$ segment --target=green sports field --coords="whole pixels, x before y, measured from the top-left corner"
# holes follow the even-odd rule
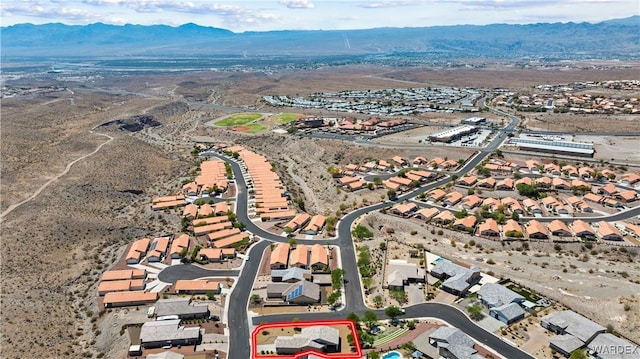
[[[216,122],[215,125],[223,127],[228,127],[243,126],[248,124],[262,117],[262,114],[252,113],[237,113],[239,114],[234,114],[227,117],[221,120]]]
[[[293,113],[282,113],[272,116],[271,118],[273,121],[279,124],[287,124],[297,120],[298,119],[304,116],[305,115]]]
[[[250,124],[246,126],[250,128],[248,129],[250,130],[244,131],[245,133],[254,134],[260,133],[265,131],[268,128],[264,125],[260,124]]]

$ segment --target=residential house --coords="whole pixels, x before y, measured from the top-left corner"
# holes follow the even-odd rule
[[[326,220],[326,217],[322,215],[314,215],[310,220],[308,224],[304,229],[305,234],[314,235],[320,233],[325,224]]]
[[[224,229],[222,230],[209,233],[206,234],[207,239],[211,242],[214,242],[228,237],[237,235],[241,233],[241,230],[238,228],[230,228],[228,229]]]
[[[564,237],[569,237],[573,235],[565,223],[557,219],[555,220],[554,220],[548,224],[548,228],[553,236]]]
[[[278,243],[274,248],[271,253],[270,258],[270,267],[272,270],[277,269],[282,269],[287,268],[289,253],[290,245],[287,243]]]
[[[502,227],[504,234],[506,237],[517,238],[523,238],[523,234],[524,232],[520,224],[516,221],[512,219],[510,219],[506,221],[506,222]]]
[[[487,220],[479,225],[478,230],[480,236],[496,237],[500,235],[500,234],[497,222],[492,218],[488,218]]]
[[[622,359],[631,358],[631,355],[639,356],[640,352],[638,345],[609,333],[601,333],[596,336],[587,346],[588,351],[593,359]],[[626,348],[621,352],[619,348]],[[635,349],[636,354],[632,353]]]
[[[525,315],[525,311],[519,304],[515,303],[511,303],[491,308],[489,312],[490,316],[508,325],[523,319]]]
[[[452,206],[458,203],[464,197],[461,193],[457,192],[453,191],[455,192],[451,192],[445,196],[445,198],[443,201],[443,205],[446,206]]]
[[[428,159],[424,157],[418,156],[412,160],[412,164],[416,166],[417,166],[429,163],[428,162]]]
[[[231,259],[235,257],[235,249],[231,248],[201,248],[198,255],[201,260],[207,261],[212,263],[215,262],[221,262],[227,259]]]
[[[470,210],[478,206],[482,203],[482,199],[476,195],[470,195],[463,198],[462,202],[461,207],[467,210]]]
[[[542,210],[538,204],[533,200],[530,198],[525,198],[522,203],[524,207],[527,211],[528,212],[535,216],[538,215],[542,215]]]
[[[352,182],[347,184],[346,186],[351,192],[359,190],[364,188],[367,186],[367,182],[363,180],[357,180],[359,181]]]
[[[155,303],[156,313],[156,317],[178,316],[179,319],[204,319],[209,317],[209,313],[208,304],[195,304],[191,302],[191,298],[174,298],[160,299]]]
[[[189,246],[190,242],[189,234],[182,233],[175,237],[172,242],[169,253],[172,259],[179,259],[181,253],[188,251]]]
[[[627,174],[623,174],[620,178],[620,182],[621,184],[630,186],[634,185],[639,182],[640,182],[640,176],[636,173],[625,173]]]
[[[613,196],[617,194],[618,192],[617,188],[616,187],[613,183],[609,183],[599,188],[598,191],[599,194],[609,196]]]
[[[248,232],[241,232],[241,233],[226,237],[222,239],[214,241],[212,244],[214,248],[236,248],[240,246],[244,243],[248,243],[250,238]]]
[[[534,184],[534,182],[532,178],[528,177],[523,177],[515,181],[515,187],[516,187],[521,184],[528,185],[530,186]]]
[[[196,279],[194,280],[177,280],[174,286],[175,294],[208,294],[206,293],[220,294],[223,285],[219,282],[214,280]]]
[[[571,181],[571,188],[574,189],[574,188],[577,189],[583,188],[581,189],[591,190],[591,185],[588,183],[578,179],[575,179]]]
[[[505,206],[508,210],[508,214],[517,213],[520,215],[524,214],[524,209],[520,202],[514,198],[510,197],[506,197],[502,199],[501,200],[501,204]]]
[[[126,264],[136,264],[140,262],[140,261],[147,252],[151,239],[149,238],[142,238],[133,242],[127,253],[126,258]]]
[[[486,283],[481,287],[477,293],[482,303],[489,308],[497,307],[513,303],[519,304],[524,302],[525,298],[521,295],[513,291],[502,285],[495,283]]]
[[[203,203],[199,208],[198,213],[198,217],[201,218],[209,217],[214,215],[214,209],[210,204],[206,203]]]
[[[306,245],[301,244],[296,246],[296,248],[292,250],[290,254],[289,265],[291,267],[298,267],[306,269],[309,267],[309,251]]]
[[[571,227],[576,237],[579,237],[585,239],[595,239],[595,233],[591,226],[589,224],[582,220],[576,220],[572,223]]]
[[[113,292],[137,291],[141,291],[145,289],[144,279],[128,279],[124,280],[119,280],[101,281],[98,286],[98,295],[103,296],[108,293]]]
[[[535,185],[541,188],[550,188],[552,185],[552,179],[548,177],[540,177],[536,179],[535,178],[534,183]]]
[[[403,158],[399,156],[394,156],[393,158],[392,156],[392,160],[398,167],[402,167],[408,165],[408,161]]]
[[[623,204],[619,201],[615,199],[611,198],[605,198],[602,205],[614,208],[624,208]]]
[[[526,228],[528,234],[530,239],[548,239],[549,237],[547,230],[539,221],[536,220],[532,220],[527,223]]]
[[[271,277],[273,282],[279,282],[296,283],[303,280],[312,280],[311,270],[304,269],[296,267],[292,267],[285,269],[277,269],[271,270]]]
[[[550,174],[554,176],[558,176],[562,175],[560,166],[557,165],[553,163],[548,163],[544,165],[544,169],[545,173]]]
[[[408,188],[411,186],[412,180],[408,178],[399,177],[397,176],[393,176],[395,177],[390,177],[388,181],[392,183],[394,183],[398,184],[403,188]]]
[[[601,196],[591,192],[587,193],[586,193],[583,198],[588,201],[596,203],[601,203],[604,201],[604,197]]]
[[[579,173],[576,167],[570,165],[566,165],[561,168],[562,174],[567,176],[574,177],[578,176],[579,174]]]
[[[581,178],[585,179],[589,179],[593,177],[595,173],[595,171],[593,168],[587,167],[581,167],[578,169],[578,173]]]
[[[169,237],[160,237],[154,239],[149,248],[147,255],[147,260],[150,262],[159,262],[163,260],[166,254],[169,244]]]
[[[448,193],[441,189],[435,189],[429,192],[427,197],[432,201],[435,202],[437,202],[443,199],[447,194]]]
[[[541,326],[546,329],[559,335],[550,338],[550,344],[551,348],[568,357],[572,352],[589,344],[598,335],[605,332],[606,328],[570,310],[558,312],[554,312],[541,318]]]
[[[476,176],[465,176],[461,178],[456,182],[459,185],[465,186],[469,187],[475,185],[478,181],[478,177]]]
[[[477,218],[473,215],[469,215],[469,216],[462,218],[456,220],[453,225],[453,228],[460,231],[464,231],[472,233],[474,230],[475,226],[477,222]]]
[[[475,348],[475,343],[473,339],[459,329],[457,328],[442,326],[434,331],[429,337],[429,344],[438,348],[438,353],[441,358],[454,359],[480,359],[485,357],[480,355]]]
[[[500,190],[507,191],[513,190],[514,186],[514,182],[513,179],[509,178],[504,178],[506,179],[501,180],[496,183],[496,190]]]
[[[290,355],[299,353],[305,351],[315,351],[327,353],[336,353],[341,351],[341,342],[339,330],[335,328],[326,326],[310,326],[301,328],[300,333],[296,333],[291,336],[278,336],[275,340],[274,344],[277,355]]]
[[[526,166],[531,173],[536,173],[536,174],[540,172],[539,169],[540,163],[534,160],[527,160],[526,162],[525,160]]]
[[[433,217],[433,221],[437,223],[442,225],[446,225],[451,223],[456,219],[454,215],[449,211],[445,210],[435,215],[437,216]]]
[[[426,222],[430,221],[433,217],[439,214],[439,210],[431,207],[432,208],[423,208],[418,210],[413,216],[414,217]]]
[[[140,329],[140,345],[145,348],[155,348],[167,346],[192,346],[199,343],[201,339],[200,327],[188,327],[180,326],[181,320],[176,318],[175,320],[168,320],[145,322]]]
[[[627,233],[635,238],[640,238],[640,226],[632,223],[626,223],[625,226],[625,230]]]
[[[633,190],[627,190],[629,191],[624,191],[617,194],[616,197],[617,198],[627,203],[635,201],[637,198],[637,192]]]
[[[598,224],[598,233],[600,237],[604,240],[619,241],[623,241],[623,235],[615,226],[608,222],[604,221],[600,221]]]
[[[319,244],[314,244],[311,248],[310,253],[310,257],[309,264],[312,269],[316,271],[328,270],[329,260],[327,249],[323,245]]]
[[[390,290],[404,290],[404,286],[410,284],[408,283],[424,282],[425,278],[425,274],[423,269],[413,263],[409,263],[404,260],[392,260],[389,261],[389,265],[387,271],[388,274],[387,279],[387,285]]]
[[[112,270],[103,272],[100,280],[103,281],[126,280],[141,279],[146,279],[146,270],[142,269],[126,269],[122,270]]]
[[[192,220],[197,217],[198,206],[194,204],[190,203],[192,204],[187,204],[183,210],[183,214],[182,216]]]
[[[307,305],[319,303],[321,299],[320,287],[319,285],[306,280],[296,282],[292,283],[280,282],[282,283],[271,283],[267,284],[267,297],[273,299],[279,299],[291,304]]]
[[[442,285],[442,289],[453,294],[461,296],[465,295],[470,288],[480,280],[480,270],[476,267],[466,268],[446,260],[441,260],[431,269],[431,275],[439,279],[443,280]]]
[[[142,290],[133,291],[111,292],[105,294],[103,300],[103,305],[108,308],[144,305],[148,304],[153,303],[158,299],[158,293],[150,292],[145,292]]]
[[[486,178],[478,180],[476,187],[481,188],[492,190],[496,185],[496,179],[492,177],[487,177],[489,178]]]
[[[482,207],[486,207],[492,211],[496,211],[501,206],[501,202],[498,198],[489,197],[484,199],[482,203]]]
[[[390,213],[400,216],[404,217],[408,217],[412,215],[418,208],[417,205],[411,202],[407,202],[407,203],[395,205],[390,209]]]
[[[297,215],[290,221],[284,226],[284,229],[293,232],[297,231],[300,228],[304,226],[309,222],[310,218],[311,218],[309,214],[305,213],[302,213]]]
[[[552,187],[557,190],[570,190],[571,186],[571,183],[564,179],[559,177],[554,177],[552,180]]]

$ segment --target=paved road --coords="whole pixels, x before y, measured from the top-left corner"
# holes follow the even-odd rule
[[[205,277],[234,277],[239,275],[240,270],[217,270],[207,269],[191,264],[180,264],[178,265],[170,266],[161,271],[158,275],[158,279],[166,283],[174,283],[178,280],[185,279],[190,280]]]
[[[489,333],[484,329],[471,320],[462,312],[458,309],[452,306],[439,303],[432,302],[428,303],[424,303],[405,308],[406,312],[403,317],[412,318],[432,317],[444,320],[450,324],[462,330],[467,334],[481,343],[499,353],[506,358],[511,359],[529,359],[534,357],[513,346],[494,335]],[[344,319],[346,312],[333,312],[331,313],[297,313],[296,315],[301,321],[310,320]],[[253,324],[256,325],[263,321],[271,322],[282,321],[291,321],[292,315],[287,314],[264,316],[253,318]],[[379,319],[389,319],[384,312],[384,310],[371,310],[377,315]],[[361,318],[364,314],[364,310],[360,311],[355,311]]]

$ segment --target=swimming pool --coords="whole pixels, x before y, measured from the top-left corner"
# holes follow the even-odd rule
[[[400,353],[396,351],[392,351],[394,352],[389,352],[383,355],[382,358],[383,359],[399,359],[402,357]]]
[[[433,262],[434,264],[438,264],[440,262],[444,260],[444,258],[440,257],[436,258]]]

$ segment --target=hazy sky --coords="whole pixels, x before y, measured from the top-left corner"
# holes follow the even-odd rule
[[[440,25],[471,24],[556,22],[582,21],[595,22],[608,19],[626,17],[640,13],[639,0],[370,0],[349,0],[341,1],[319,0],[262,0],[256,1],[234,0],[221,1],[199,0],[184,1],[178,0],[0,0],[2,26],[24,23],[40,24],[54,22],[69,24],[85,24],[99,22],[114,24],[163,24],[175,26],[191,22],[201,25],[225,28],[236,32],[293,29],[358,29],[380,27],[416,27]]]

